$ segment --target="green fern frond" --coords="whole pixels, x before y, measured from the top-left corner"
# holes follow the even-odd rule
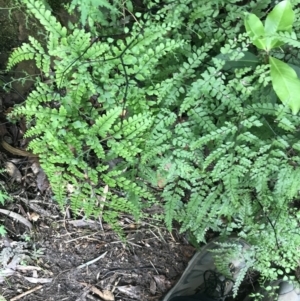
[[[23,2],[27,7],[29,12],[33,14],[36,19],[38,19],[48,32],[51,33],[57,37],[62,37],[60,38],[66,37],[67,33],[67,29],[66,28],[61,26],[61,25],[52,14],[50,10],[47,10],[43,3],[41,1],[29,0],[23,0]]]
[[[21,47],[14,50],[9,59],[7,65],[7,71],[11,70],[15,65],[22,61],[27,60],[33,59],[36,53],[36,50],[29,44],[26,43],[21,46]]]

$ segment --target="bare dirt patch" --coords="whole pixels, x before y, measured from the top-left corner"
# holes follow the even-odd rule
[[[55,218],[41,217],[39,221],[35,226],[33,238],[28,244],[27,252],[31,253],[35,249],[45,248],[43,254],[36,261],[26,263],[29,269],[19,270],[2,285],[2,294],[8,300],[38,287],[36,291],[23,296],[20,300],[101,300],[98,295],[92,293],[92,287],[97,288],[102,292],[106,290],[117,300],[159,300],[174,284],[185,268],[190,258],[195,251],[176,231],[172,234],[162,227],[154,227],[148,224],[134,225],[138,228],[132,230],[127,228],[133,227],[134,223],[124,225],[127,240],[126,244],[109,229],[102,231],[94,222],[93,226],[77,227],[73,226],[69,221],[58,216]],[[93,264],[92,260],[102,257]],[[47,284],[43,281],[52,281]],[[130,221],[129,217],[125,218]]]

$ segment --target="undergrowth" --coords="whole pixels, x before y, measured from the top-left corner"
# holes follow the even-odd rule
[[[263,279],[295,279],[293,272],[298,265],[300,239],[298,229],[300,213],[296,203],[299,193],[300,169],[299,118],[297,110],[278,93],[278,84],[270,72],[271,58],[284,62],[298,72],[300,67],[297,37],[300,33],[299,0],[291,1],[296,16],[292,30],[275,32],[279,48],[266,50],[258,47],[257,36],[244,26],[245,12],[255,14],[258,19],[265,20],[273,7],[268,0],[256,1],[198,1],[188,0],[159,2],[147,0],[141,2],[95,0],[83,1],[73,0],[67,7],[70,13],[77,8],[80,15],[77,23],[63,27],[41,1],[23,0],[28,12],[40,21],[48,36],[46,45],[33,38],[12,53],[7,66],[9,70],[23,60],[34,59],[42,75],[23,105],[16,106],[9,117],[13,121],[25,116],[28,124],[27,137],[31,137],[30,149],[40,157],[40,162],[49,179],[56,200],[63,207],[69,202],[74,213],[84,212],[86,216],[101,216],[118,231],[118,215],[124,212],[131,213],[137,218],[143,217],[146,208],[156,203],[164,205],[164,221],[170,230],[174,220],[180,222],[182,232],[188,231],[194,235],[198,242],[205,240],[205,232],[210,229],[225,237],[234,233],[252,245],[246,254],[247,268],[254,268],[260,272]],[[236,281],[238,285],[245,273]]]

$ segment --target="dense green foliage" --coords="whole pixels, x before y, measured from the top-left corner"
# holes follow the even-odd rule
[[[246,32],[244,25],[244,12],[254,13],[262,21],[272,8],[270,1],[222,1],[166,0],[163,4],[148,0],[140,1],[116,1],[112,4],[106,0],[72,1],[69,7],[70,12],[76,7],[81,14],[77,24],[70,24],[70,28],[63,27],[43,5],[41,0],[23,0],[29,13],[33,14],[45,28],[48,36],[46,46],[33,38],[12,53],[8,65],[8,70],[22,60],[34,59],[43,76],[36,82],[36,89],[28,97],[24,105],[16,107],[11,116],[12,121],[26,115],[29,128],[26,135],[33,138],[29,147],[40,156],[40,161],[49,178],[56,199],[62,207],[69,201],[74,212],[84,211],[86,215],[103,215],[104,219],[116,227],[119,212],[130,212],[138,218],[143,215],[143,209],[156,202],[163,204],[165,222],[170,229],[174,220],[181,222],[181,231],[189,231],[200,241],[204,241],[206,230],[211,229],[225,236],[235,233],[252,244],[247,255],[247,268],[256,268],[264,278],[275,279],[282,275],[293,279],[293,270],[298,266],[300,239],[298,228],[300,215],[297,205],[300,176],[299,115],[277,97],[271,81],[269,55],[289,64],[297,73],[300,69],[299,43],[295,40],[300,33],[300,23],[296,16],[292,31],[275,33],[281,46],[268,52],[259,49],[252,43],[255,37]],[[298,17],[300,1],[292,1],[294,13]]]

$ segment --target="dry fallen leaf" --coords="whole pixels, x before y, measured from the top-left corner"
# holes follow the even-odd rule
[[[30,214],[30,220],[35,221],[37,221],[40,217],[40,215],[35,212],[34,212]]]
[[[105,290],[102,291],[95,287],[86,283],[81,282],[81,284],[89,288],[93,293],[97,295],[102,299],[106,301],[113,301],[115,300],[114,296],[111,291]]]
[[[138,286],[134,286],[128,285],[126,286],[118,286],[117,289],[124,294],[125,294],[131,298],[140,300],[141,298],[141,293],[142,291],[140,287]]]
[[[165,292],[166,290],[166,288],[165,283],[166,279],[164,275],[153,275],[153,277],[157,285],[157,286],[161,292]]]
[[[39,170],[37,174],[36,180],[38,189],[43,193],[43,192],[49,188],[49,182],[47,177],[45,173],[42,168],[39,168]]]
[[[182,245],[180,248],[183,254],[183,256],[187,258],[188,259],[190,259],[194,254],[196,249],[195,248],[195,247],[187,245]]]
[[[111,291],[107,290],[103,290],[102,292],[103,296],[102,294],[102,299],[107,300],[105,301],[110,301],[115,300],[114,296]]]
[[[156,282],[152,279],[150,283],[150,291],[152,295],[155,295],[156,291]]]
[[[47,177],[43,170],[42,170],[38,173],[37,178],[37,184],[38,188],[42,193],[48,189],[49,187],[49,182]]]
[[[32,224],[29,221],[19,214],[16,213],[5,209],[0,209],[0,213],[2,213],[17,220],[25,225],[29,228],[31,229],[32,228]]]
[[[67,190],[70,194],[74,192],[75,190],[75,189],[74,185],[73,185],[69,183],[67,185]]]
[[[159,173],[157,175],[157,184],[158,188],[164,188],[167,182],[166,178],[164,177]]]
[[[4,165],[6,169],[6,171],[12,179],[12,181],[16,181],[16,182],[20,183],[22,179],[22,176],[20,172],[16,166],[16,165],[11,162],[6,162]]]
[[[31,165],[31,168],[34,174],[37,175],[39,173],[40,169],[40,164],[38,162],[34,161]]]
[[[78,220],[71,220],[67,222],[70,224],[71,224],[75,227],[84,227],[89,226],[93,228],[96,228],[97,226],[96,222],[89,219],[85,220],[82,219]]]
[[[9,268],[6,268],[1,270],[0,283],[2,283],[6,280],[8,279],[5,279],[9,276],[13,275],[15,272],[14,270]]]

